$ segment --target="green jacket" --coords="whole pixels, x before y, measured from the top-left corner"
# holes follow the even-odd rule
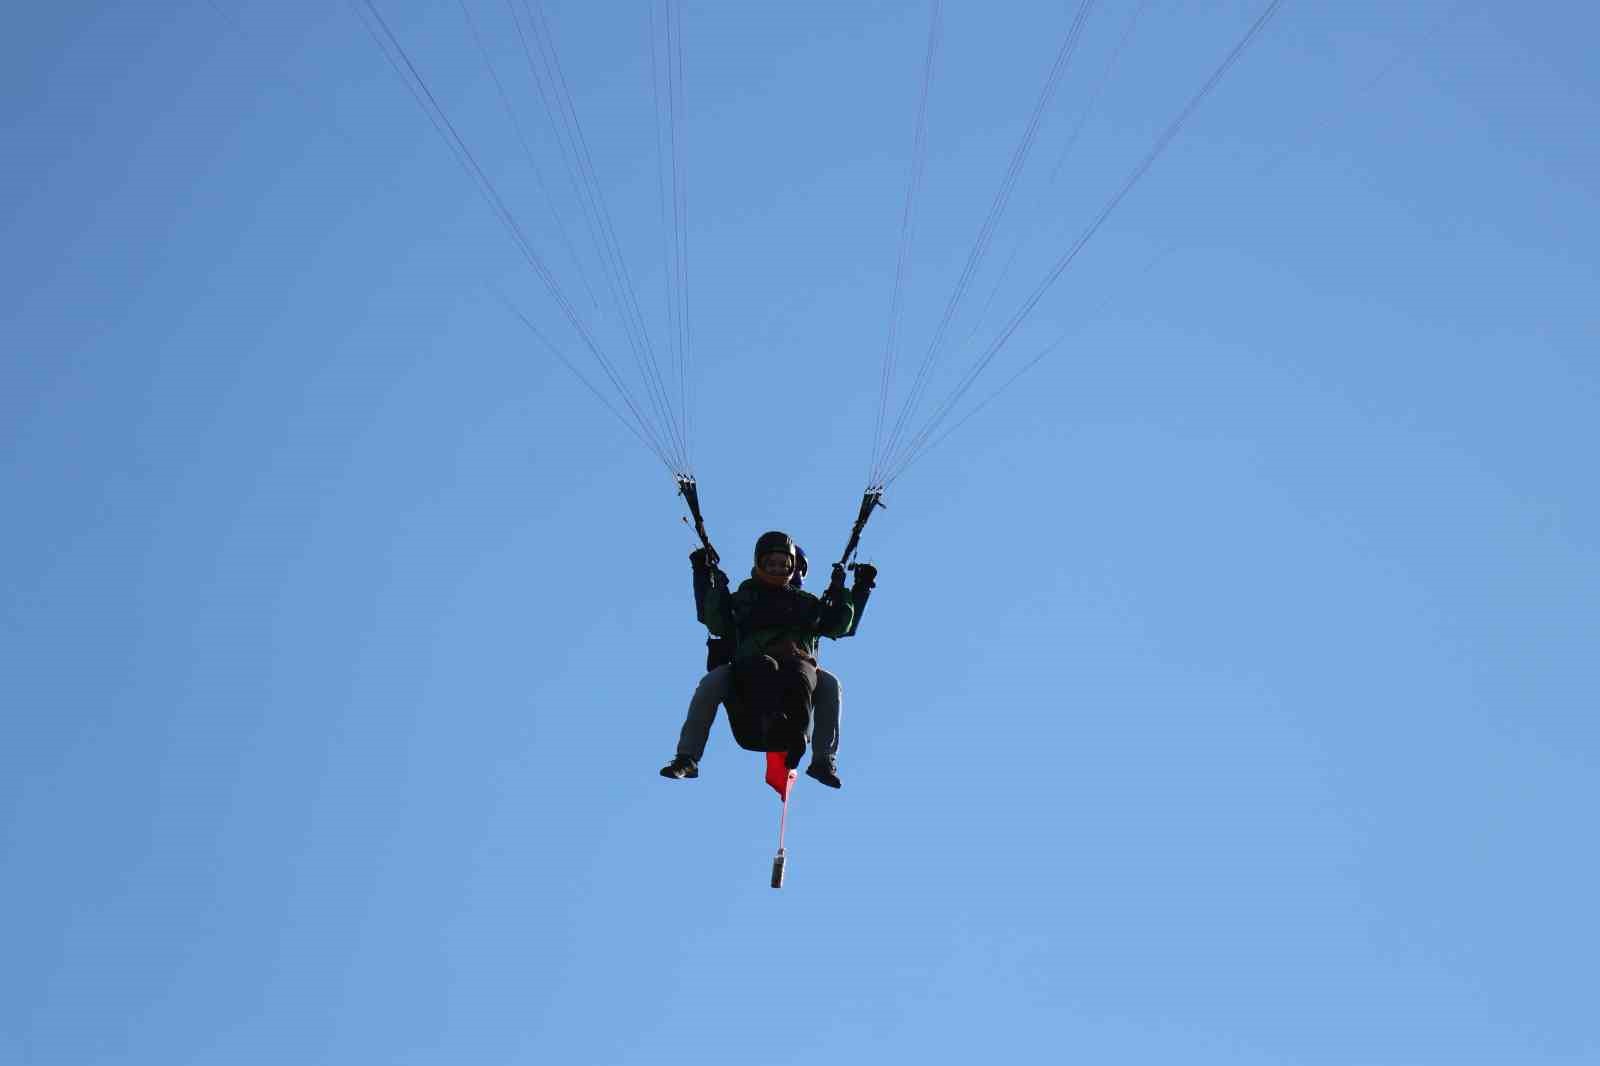
[[[805,591],[788,587],[773,587],[751,577],[731,593],[725,584],[717,582],[708,590],[701,607],[700,620],[713,635],[736,639],[735,660],[767,654],[769,648],[792,641],[815,659],[819,637],[840,638],[849,632],[854,613],[851,593],[847,588],[831,592],[820,598]]]

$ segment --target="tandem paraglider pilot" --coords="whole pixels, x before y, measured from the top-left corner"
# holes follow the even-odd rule
[[[698,765],[719,701],[725,704],[736,742],[747,750],[784,752],[787,767],[798,768],[811,739],[815,702],[818,748],[806,773],[829,786],[839,788],[834,752],[838,744],[838,681],[818,668],[816,657],[820,637],[840,638],[854,633],[856,598],[867,599],[876,573],[870,566],[857,566],[855,589],[845,588],[845,567],[836,564],[828,588],[821,598],[803,590],[804,556],[789,535],[770,531],[757,540],[751,577],[730,592],[728,579],[702,551],[692,554],[697,612],[709,632],[708,672],[699,685],[680,736],[677,755],[661,775],[679,779],[698,776]]]

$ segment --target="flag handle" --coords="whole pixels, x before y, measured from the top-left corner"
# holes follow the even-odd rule
[[[789,796],[797,777],[796,771],[790,768],[787,772],[786,786],[783,792],[780,819],[780,826],[777,851],[773,860],[771,874],[771,888],[776,889],[781,888],[784,880],[786,861],[786,853],[784,844]]]

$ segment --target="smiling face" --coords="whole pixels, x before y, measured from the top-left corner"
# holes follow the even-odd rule
[[[755,576],[764,583],[776,587],[787,585],[794,570],[795,564],[793,557],[784,551],[775,551],[764,554],[758,561]]]
[[[787,533],[774,530],[763,534],[757,541],[753,555],[754,564],[751,575],[767,585],[777,587],[788,584],[796,569],[797,559],[794,541]]]

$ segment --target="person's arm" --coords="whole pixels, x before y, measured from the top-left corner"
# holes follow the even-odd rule
[[[732,614],[732,595],[725,575],[713,566],[703,600],[699,605],[699,620],[713,636],[734,638],[736,631]]]
[[[697,618],[703,618],[705,611],[705,601],[714,579],[714,569],[708,558],[708,552],[703,547],[690,553],[690,558],[692,569],[693,591]]]
[[[848,634],[851,629],[854,614],[851,593],[844,585],[845,571],[843,566],[835,564],[831,581],[822,598],[817,622],[819,635],[836,639]]]
[[[845,636],[852,637],[856,634],[875,583],[877,568],[870,564],[856,564],[851,591],[853,611],[853,619]]]
[[[708,559],[708,553],[702,548],[690,553],[693,575],[693,587],[697,618],[717,636],[727,635],[707,619],[716,619],[720,624],[725,619],[728,579],[725,573]],[[713,594],[719,590],[722,596],[714,598]]]

